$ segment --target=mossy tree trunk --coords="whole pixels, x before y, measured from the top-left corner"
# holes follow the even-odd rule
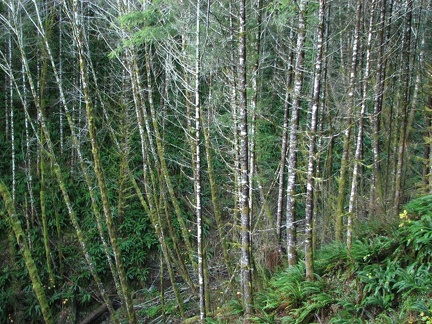
[[[33,290],[38,300],[45,323],[50,324],[54,323],[50,307],[40,278],[39,273],[27,243],[23,229],[15,208],[12,197],[8,189],[4,183],[0,180],[0,193],[2,196],[9,217],[10,223],[16,238],[16,241],[24,258],[25,263],[32,283]]]
[[[144,99],[144,88],[137,62],[137,56],[134,47],[132,46],[125,49],[125,56],[127,69],[129,74],[133,100],[140,141],[141,150],[142,170],[143,174],[142,179],[144,189],[140,188],[136,180],[128,167],[126,171],[132,183],[138,198],[144,210],[148,216],[156,234],[171,283],[173,287],[175,296],[181,317],[185,318],[183,299],[177,286],[175,278],[174,265],[177,262],[177,268],[186,269],[184,263],[180,258],[180,253],[178,249],[178,240],[173,236],[174,253],[169,245],[166,231],[172,229],[170,223],[163,217],[166,213],[166,196],[160,193],[165,191],[164,177],[162,174],[162,167],[159,161],[160,157],[156,149],[154,134],[150,125],[150,119]],[[184,270],[180,272],[187,284],[192,285],[189,276]],[[127,13],[127,9],[120,6],[118,9],[120,15]],[[123,37],[127,37],[126,33],[122,32]],[[150,70],[147,75],[150,76]],[[160,137],[157,138],[161,141]]]
[[[69,216],[76,233],[80,246],[88,266],[98,288],[111,314],[115,312],[95,268],[95,264],[88,251],[87,245],[84,234],[80,226],[74,209],[72,206],[71,199],[64,180],[60,165],[56,157],[54,147],[46,120],[45,113],[41,104],[42,100],[37,90],[36,84],[33,79],[31,71],[26,54],[22,35],[19,31],[21,26],[19,21],[13,19],[9,22],[9,26],[12,30],[16,38],[18,49],[20,54],[23,67],[23,72],[26,76],[32,98],[38,114],[40,127],[44,140],[46,153],[52,163],[52,169],[59,186]],[[35,17],[32,21],[36,28],[42,41],[45,52],[55,71],[55,66],[44,24],[42,23],[38,5],[34,0]],[[26,106],[23,106],[24,112],[29,121],[31,120],[29,112]],[[21,92],[16,88],[18,94],[22,103],[24,101]],[[38,84],[44,84],[47,80],[39,80]],[[42,145],[41,137],[37,137],[39,144]],[[8,72],[13,75],[13,70],[9,67]],[[32,123],[30,123],[33,131],[36,129]]]
[[[355,100],[354,94],[356,86],[357,71],[358,61],[357,61],[359,49],[360,31],[361,25],[362,1],[358,0],[356,8],[356,18],[352,49],[351,64],[348,88],[347,117],[347,122],[343,139],[343,148],[339,173],[338,190],[335,218],[335,237],[336,241],[342,241],[343,221],[345,214],[344,210],[345,206],[346,185],[347,181],[349,164],[349,155],[351,144],[351,138]]]
[[[71,22],[73,35],[77,45],[78,53],[80,75],[84,96],[84,102],[86,110],[87,121],[93,159],[93,165],[96,176],[100,194],[101,195],[103,211],[113,253],[117,272],[119,276],[121,290],[119,292],[125,304],[125,310],[130,323],[136,323],[136,319],[131,296],[127,281],[117,237],[113,221],[110,202],[108,196],[108,191],[105,180],[100,156],[99,147],[96,136],[95,123],[95,117],[93,111],[93,105],[90,92],[85,53],[84,34],[81,18],[78,6],[78,1],[74,0],[72,4],[72,13]]]

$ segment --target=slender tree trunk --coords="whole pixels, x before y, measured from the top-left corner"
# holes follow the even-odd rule
[[[212,148],[210,140],[210,117],[207,117],[207,119],[203,121],[204,126],[202,128],[203,133],[204,137],[205,149],[205,153],[207,164],[207,171],[209,179],[210,190],[211,194],[211,200],[213,207],[213,211],[215,218],[216,223],[217,231],[221,244],[222,252],[225,264],[226,269],[228,273],[228,277],[231,277],[232,273],[232,268],[228,250],[228,243],[225,234],[225,225],[223,221],[220,206],[217,189],[217,177],[216,177],[213,165],[213,159]],[[212,93],[210,91],[209,98],[209,102],[211,102]],[[205,119],[204,114],[201,118]]]
[[[384,212],[382,179],[380,157],[380,140],[381,116],[384,92],[387,61],[384,56],[384,52],[387,41],[385,38],[386,6],[387,2],[386,0],[382,0],[381,5],[378,29],[378,41],[377,45],[378,49],[378,54],[376,68],[376,82],[374,92],[374,109],[372,117],[373,127],[372,141],[373,159],[373,166],[371,192],[370,196],[371,212],[377,213],[379,215]]]
[[[415,42],[418,43],[418,55],[416,55],[417,63],[412,62],[415,67],[415,79],[413,74],[413,78],[414,80],[413,84],[413,88],[412,99],[410,100],[411,106],[409,111],[408,118],[407,130],[405,136],[405,143],[409,143],[411,133],[414,125],[415,113],[419,111],[419,105],[421,93],[427,92],[423,87],[423,78],[424,72],[427,68],[425,65],[425,48],[426,42],[425,37],[423,18],[423,9],[421,3],[418,9],[419,12],[416,25],[413,29],[419,31],[415,38]],[[404,166],[404,174],[406,170],[412,162],[410,160],[411,158],[408,154],[407,161]]]
[[[366,62],[363,80],[363,97],[361,103],[361,107],[358,125],[358,130],[356,142],[356,147],[353,165],[350,196],[349,201],[347,225],[347,232],[346,236],[347,242],[347,248],[350,249],[352,244],[353,228],[353,224],[356,217],[356,204],[358,197],[358,174],[362,156],[362,148],[364,128],[364,117],[366,112],[368,92],[368,87],[370,71],[371,57],[371,46],[373,33],[374,17],[374,11],[377,0],[372,0],[372,12],[370,18],[368,30],[368,36],[366,52]]]
[[[48,227],[48,223],[46,211],[46,181],[45,176],[47,172],[46,166],[45,166],[47,158],[45,153],[42,149],[39,156],[40,191],[39,194],[40,202],[42,225],[43,234],[47,269],[50,280],[50,285],[54,286],[54,274],[51,265],[51,254]],[[48,62],[45,55],[41,55],[42,59],[38,61],[39,75],[38,89],[40,98],[44,98],[45,94]],[[23,87],[23,104],[28,110],[27,101],[27,88]],[[25,68],[26,67],[22,66],[23,80],[23,85],[26,85]],[[45,111],[45,101],[42,99],[40,103],[42,111]],[[40,136],[42,142],[40,144],[44,148],[45,140],[42,132]]]
[[[432,134],[432,96],[429,94],[425,108],[425,127],[426,139],[424,144],[423,167],[423,180],[424,190],[425,194],[432,194]],[[430,82],[428,80],[428,85]]]
[[[40,278],[39,273],[26,240],[25,235],[18,217],[11,194],[4,183],[0,180],[0,194],[2,195],[7,212],[9,214],[10,222],[16,238],[16,241],[23,255],[24,259],[32,284],[33,290],[38,300],[45,323],[50,324],[54,322],[47,298]]]
[[[287,66],[286,70],[287,75],[286,80],[286,90],[284,104],[284,116],[282,130],[281,156],[280,161],[278,188],[277,210],[276,221],[276,227],[279,252],[280,254],[282,251],[282,224],[284,205],[286,175],[285,176],[288,150],[289,121],[290,117],[291,97],[291,89],[293,81],[293,72],[294,52],[292,49],[288,56]],[[291,29],[290,36],[290,40],[294,38],[293,29]]]
[[[205,255],[204,251],[203,234],[202,201],[201,161],[201,115],[200,92],[200,62],[201,58],[200,43],[200,0],[196,0],[196,27],[195,31],[196,35],[195,42],[195,65],[194,78],[195,80],[194,91],[195,103],[194,101],[195,110],[194,143],[194,178],[195,200],[195,207],[197,227],[197,259],[198,275],[199,297],[200,323],[205,323],[206,315],[206,308],[204,270],[204,261]]]
[[[251,222],[254,214],[254,181],[256,170],[255,147],[256,142],[255,138],[256,128],[256,122],[258,111],[258,83],[260,63],[261,32],[262,14],[262,1],[258,0],[257,5],[257,30],[254,36],[255,46],[255,61],[251,73],[251,93],[250,107],[248,108],[250,117],[249,128],[249,199],[249,210]]]
[[[427,140],[425,144],[425,154],[424,174],[425,192],[432,195],[432,96],[430,93],[427,97],[427,101],[425,109],[426,121],[426,128]],[[427,10],[431,10],[432,4],[430,0],[427,3]],[[431,87],[431,78],[429,77],[427,81],[427,86]]]
[[[28,192],[30,201],[30,206],[29,215],[30,213],[29,221],[31,225],[34,225],[37,214],[36,206],[34,195],[33,181],[32,154],[31,150],[32,148],[30,133],[30,128],[28,119],[25,116],[24,121],[25,128],[26,150],[26,163],[25,168],[26,166],[27,188]],[[28,105],[28,99],[27,101],[28,92],[26,82],[25,71],[22,65],[22,78],[23,86],[22,84],[23,100],[24,100],[22,104],[27,107]]]
[[[9,75],[8,86],[8,92],[6,96],[6,108],[9,112],[10,139],[11,157],[11,173],[12,177],[11,196],[13,204],[15,204],[16,198],[16,167],[15,144],[15,133],[14,108],[13,97],[14,93],[13,88],[13,79]],[[8,37],[8,50],[7,57],[9,66],[12,67],[12,38],[10,34]],[[11,11],[8,11],[8,16],[11,20]],[[8,117],[6,114],[6,120]]]
[[[103,210],[115,261],[116,268],[119,276],[121,287],[121,296],[124,301],[126,308],[126,312],[130,323],[136,323],[136,317],[133,308],[132,300],[127,281],[120,250],[117,241],[117,235],[115,231],[108,195],[108,190],[105,182],[96,135],[94,120],[93,106],[91,99],[85,60],[84,53],[84,33],[78,10],[78,1],[74,0],[72,5],[73,15],[71,23],[73,32],[77,45],[78,51],[79,65],[82,85],[84,96],[84,102],[86,110],[88,128],[94,164],[93,165],[97,180],[102,200]]]
[[[333,186],[333,181],[334,177],[332,173],[333,161],[333,157],[334,135],[332,131],[328,132],[333,124],[332,112],[329,108],[328,99],[329,84],[327,82],[328,79],[329,59],[328,55],[323,55],[322,61],[321,94],[320,99],[321,113],[318,120],[320,136],[318,137],[317,150],[319,152],[326,150],[326,154],[319,158],[317,163],[316,178],[321,180],[315,184],[317,193],[319,191],[319,196],[315,195],[316,204],[314,205],[315,213],[321,213],[320,219],[316,218],[315,225],[313,231],[315,241],[314,248],[320,239],[321,244],[333,239],[334,232],[332,229],[333,221],[332,198],[334,197]],[[325,5],[324,20],[323,53],[327,53],[329,46],[330,36],[330,28],[331,2],[326,1]],[[329,134],[327,140],[325,134]],[[320,235],[315,234],[320,233]]]
[[[173,257],[169,246],[168,247],[165,229],[165,223],[170,231],[172,227],[169,222],[162,217],[167,214],[166,199],[164,195],[158,195],[158,190],[157,185],[161,185],[160,192],[165,190],[163,167],[159,161],[161,152],[157,152],[152,135],[153,133],[150,126],[150,119],[147,113],[142,94],[145,93],[141,80],[136,60],[136,54],[134,48],[126,49],[127,67],[129,71],[138,129],[140,138],[143,178],[144,190],[142,192],[129,169],[128,172],[132,184],[144,210],[149,217],[156,234],[167,269],[181,317],[185,318],[183,299],[176,284],[173,261],[178,263],[178,268],[185,269],[184,262]],[[183,271],[180,271],[184,279],[192,288],[192,284],[188,274]],[[147,73],[147,77],[150,77],[150,65],[149,58],[146,56]],[[175,251],[179,256],[176,236],[170,235],[174,238],[173,242]],[[151,158],[154,159],[154,170],[152,170]],[[119,12],[123,14],[123,9],[119,7]],[[161,140],[158,132],[156,138]],[[149,93],[149,98],[152,98],[151,93]]]
[[[300,0],[298,7],[298,16],[297,39],[295,54],[296,58],[294,70],[294,86],[292,98],[293,104],[291,113],[290,126],[288,162],[288,168],[287,189],[286,193],[287,197],[286,206],[287,247],[288,261],[289,265],[295,265],[297,261],[296,232],[295,219],[295,191],[297,167],[297,159],[299,123],[299,114],[301,103],[301,98],[303,85],[304,53],[304,45],[306,34],[306,22],[305,11],[307,8],[308,1],[304,0]]]
[[[250,224],[249,195],[249,157],[248,110],[246,90],[246,82],[247,78],[246,73],[246,0],[241,0],[239,4],[239,19],[238,60],[238,80],[240,136],[240,186],[241,190],[240,203],[241,233],[241,277],[244,308],[244,323],[249,323],[253,311],[252,306],[253,301],[252,290],[251,259]]]
[[[148,98],[152,127],[155,137],[157,153],[163,178],[171,200],[182,234],[182,239],[188,252],[188,254],[191,264],[196,264],[194,257],[194,250],[190,241],[188,228],[185,221],[177,198],[174,189],[171,178],[170,178],[166,162],[165,151],[159,125],[156,114],[156,111],[153,99],[153,90],[151,74],[151,65],[148,46],[146,46],[145,59],[147,83],[147,98]],[[149,138],[153,135],[150,129],[147,129]]]
[[[316,143],[318,120],[318,112],[320,101],[321,85],[323,56],[324,34],[324,24],[325,0],[320,0],[319,5],[317,36],[317,52],[315,60],[315,74],[313,84],[312,106],[310,110],[310,124],[308,165],[307,170],[305,221],[305,255],[306,277],[307,280],[313,280],[314,271],[313,262],[313,222],[314,200],[314,183],[316,156]]]
[[[60,29],[58,37],[59,37],[58,43],[59,49],[59,62],[58,66],[59,72],[59,79],[61,83],[63,80],[63,34],[62,30],[61,25],[60,25]],[[60,153],[63,154],[64,152],[64,118],[62,108],[60,105],[59,110],[59,126],[60,148]],[[59,13],[59,20],[60,24],[63,20],[63,12],[60,8]]]
[[[394,102],[395,98],[389,97],[391,104],[388,112],[384,110],[385,106],[384,104],[382,116],[384,120],[382,122],[383,126],[386,130],[386,136],[388,140],[383,143],[385,147],[386,156],[382,171],[385,182],[383,180],[383,190],[386,197],[388,197],[385,205],[388,214],[392,217],[392,205],[393,181],[391,181],[394,163],[394,154],[392,154],[392,145],[394,145],[395,129],[394,125],[395,124],[394,112],[396,104]],[[389,47],[391,46],[390,39],[391,39],[394,1],[392,0],[387,0],[388,14],[386,32],[385,38]],[[391,61],[389,55],[385,55],[386,59],[385,58],[386,67],[391,64]],[[394,74],[386,77],[388,84],[390,80],[396,79]],[[383,101],[384,103],[385,96],[384,95]],[[388,117],[385,120],[384,117]]]
[[[79,224],[74,210],[72,206],[70,197],[63,179],[63,175],[55,154],[54,147],[46,124],[44,112],[41,106],[39,97],[37,93],[35,84],[33,80],[29,65],[24,48],[23,40],[19,32],[17,21],[11,21],[11,27],[17,39],[18,48],[20,53],[23,66],[27,77],[28,83],[39,118],[41,130],[46,144],[47,153],[51,160],[53,165],[53,171],[57,180],[66,208],[76,232],[77,237],[81,247],[81,249],[98,288],[111,314],[114,313],[111,303],[96,271],[94,261],[89,254],[84,235]],[[37,4],[34,0],[33,2],[36,12],[36,20],[33,21],[42,39],[46,46],[47,53],[51,59],[52,57],[49,48],[47,39],[40,18],[39,9]],[[25,113],[30,121],[28,110],[24,107]],[[22,95],[19,94],[19,95],[23,103]],[[40,144],[40,139],[38,139]]]
[[[234,21],[235,14],[232,0],[229,3],[229,26],[230,32],[229,36],[230,48],[230,63],[231,67],[229,71],[228,76],[230,87],[230,102],[233,120],[233,137],[232,141],[233,149],[233,166],[231,167],[234,172],[233,179],[234,177],[234,198],[233,215],[232,217],[234,225],[237,226],[237,222],[240,214],[241,187],[240,154],[240,132],[239,119],[240,111],[239,113],[238,95],[239,87],[237,77],[239,67],[236,61],[234,32],[236,28]],[[234,233],[232,234],[236,235],[239,233]],[[232,239],[236,241],[236,238]]]
[[[55,286],[55,279],[53,271],[51,264],[51,253],[49,237],[48,228],[48,223],[46,209],[46,201],[45,197],[46,191],[46,185],[45,176],[46,172],[45,161],[46,158],[44,153],[42,151],[40,162],[40,201],[42,224],[43,234],[43,238],[45,250],[45,254],[47,270],[49,276],[50,286]]]
[[[357,74],[357,60],[359,48],[359,39],[361,18],[362,0],[357,0],[356,15],[356,21],[352,51],[351,69],[350,71],[348,100],[347,125],[344,134],[344,138],[343,147],[340,170],[340,174],[338,186],[338,190],[337,203],[335,217],[335,237],[336,241],[341,241],[342,239],[343,220],[344,214],[345,196],[348,166],[349,166],[348,160],[350,147],[355,99],[354,93]]]
[[[408,108],[410,104],[409,100],[410,98],[410,70],[412,66],[411,63],[411,37],[412,29],[411,31],[412,19],[412,7],[413,3],[412,0],[406,0],[405,5],[405,22],[402,49],[402,87],[401,109],[402,118],[400,128],[399,142],[397,148],[397,162],[395,172],[395,185],[393,207],[393,216],[397,217],[401,200],[402,190],[404,164],[406,157],[406,143],[408,128]]]

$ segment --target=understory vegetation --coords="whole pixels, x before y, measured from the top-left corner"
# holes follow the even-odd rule
[[[432,323],[432,196],[425,196],[413,200],[404,207],[399,220],[386,222],[380,221],[358,224],[358,232],[350,250],[342,243],[332,242],[317,249],[315,256],[315,274],[313,280],[305,280],[305,264],[301,261],[295,266],[280,265],[272,274],[268,268],[257,272],[262,274],[257,280],[261,287],[256,293],[254,323]],[[173,290],[162,277],[154,280],[149,289],[135,290],[133,294],[139,322],[157,323],[180,318],[178,308],[173,296]],[[83,314],[88,314],[93,307],[91,277],[87,272],[73,273],[70,281],[73,285],[66,285],[50,296],[50,305],[60,305],[64,312],[58,319],[67,322],[67,316],[71,314],[71,306],[84,309]],[[5,305],[13,303],[12,299],[18,297],[23,309],[22,319],[41,316],[29,282],[22,287],[20,296],[12,295],[12,285],[22,284],[28,281],[26,273],[19,273],[3,267],[0,279],[0,304]],[[239,299],[215,298],[223,292],[217,290],[217,284],[213,283],[215,308],[208,318],[206,323],[241,323],[243,310]],[[191,318],[184,323],[193,323],[198,319],[192,315],[197,313],[196,301],[188,289],[182,288],[185,299],[184,306]],[[132,262],[137,255],[124,241],[122,244],[131,257],[128,262]],[[7,308],[2,308],[1,322],[7,322]],[[152,269],[148,269],[139,275],[145,277],[151,276]],[[65,249],[63,253],[71,260],[71,251]],[[138,280],[139,274],[129,274],[131,279]],[[107,269],[97,269],[102,275]],[[160,299],[161,290],[162,289],[165,300]],[[146,285],[142,281],[136,287]]]
[[[261,323],[432,323],[432,277],[431,273],[432,263],[432,196],[426,196],[414,200],[407,204],[397,223],[367,223],[362,225],[357,238],[349,251],[344,244],[332,243],[317,251],[315,263],[316,274],[313,281],[305,281],[305,268],[303,263],[279,271],[268,281],[266,289],[260,292],[257,304],[258,314],[255,321]]]
[[[268,273],[260,278],[262,288],[257,292],[255,306],[255,315],[252,319],[253,323],[400,323],[432,323],[432,195],[411,200],[400,214],[400,220],[385,222],[381,221],[358,224],[359,228],[356,238],[349,251],[343,243],[332,243],[324,245],[317,250],[315,257],[315,275],[313,280],[305,280],[305,262],[290,267],[282,264],[274,273]],[[221,302],[205,322],[210,323],[241,323],[243,310],[238,299]],[[149,302],[141,304],[141,315],[149,321],[161,319],[164,306],[150,292],[146,292]],[[175,314],[174,302],[166,308],[164,314],[167,318]],[[196,318],[192,317],[189,323],[193,323]]]

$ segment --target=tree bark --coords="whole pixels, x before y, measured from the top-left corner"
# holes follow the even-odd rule
[[[342,152],[339,181],[338,186],[338,192],[335,218],[335,237],[336,241],[342,241],[343,220],[344,216],[345,194],[346,187],[348,166],[349,166],[348,160],[350,148],[351,137],[355,99],[354,93],[357,75],[357,62],[359,47],[360,30],[361,18],[362,0],[357,0],[356,15],[356,19],[352,52],[351,66],[348,90],[348,100],[347,123],[344,133],[343,151]]]
[[[408,120],[410,100],[410,81],[411,53],[412,51],[411,46],[412,6],[413,4],[412,0],[406,0],[404,5],[405,7],[405,20],[402,49],[402,90],[401,88],[402,96],[400,104],[401,106],[401,120],[399,137],[399,141],[397,145],[397,162],[395,172],[395,182],[393,206],[393,212],[392,210],[393,217],[397,217],[401,201],[402,193],[402,189],[404,164],[406,157],[406,135],[408,131]]]
[[[295,188],[296,184],[298,144],[299,120],[299,112],[301,108],[301,99],[303,84],[304,54],[304,45],[306,34],[306,22],[305,11],[307,8],[308,1],[304,0],[300,0],[298,7],[298,15],[297,38],[296,48],[295,52],[296,58],[294,69],[294,87],[292,97],[293,102],[290,121],[289,148],[287,170],[288,174],[286,196],[287,194],[286,207],[287,246],[288,262],[290,266],[297,264],[296,230],[295,219]]]
[[[356,206],[358,191],[358,174],[362,156],[362,151],[364,127],[364,115],[365,117],[368,98],[368,87],[370,71],[371,57],[371,45],[373,33],[374,17],[374,11],[377,0],[373,0],[372,3],[371,13],[368,30],[368,36],[366,52],[366,62],[363,80],[363,88],[362,90],[363,94],[358,124],[358,130],[356,142],[355,156],[354,156],[351,186],[348,211],[347,228],[346,238],[347,240],[347,248],[350,249],[352,245],[353,233],[354,228],[353,224],[356,217]]]
[[[25,234],[21,226],[21,222],[19,221],[11,194],[4,183],[0,180],[0,194],[2,195],[7,212],[9,215],[10,223],[14,232],[18,246],[19,246],[25,262],[32,284],[33,290],[38,300],[45,323],[50,324],[54,322],[48,300],[44,290],[43,285],[40,279],[38,270],[35,263],[25,237]]]
[[[276,227],[279,252],[282,253],[282,222],[284,211],[284,197],[286,197],[285,191],[286,181],[286,170],[288,150],[289,121],[290,119],[290,109],[292,104],[291,99],[291,91],[293,80],[294,51],[290,50],[287,63],[286,72],[286,89],[284,104],[284,116],[282,130],[281,156],[280,161],[278,185],[278,197],[277,202]],[[290,36],[290,40],[294,38],[293,29],[291,29]]]
[[[317,52],[315,60],[315,74],[313,84],[313,88],[312,105],[310,109],[309,149],[307,173],[305,219],[305,256],[306,278],[308,280],[313,280],[314,271],[313,260],[313,223],[314,201],[314,184],[316,156],[316,144],[318,124],[318,112],[320,101],[323,56],[324,34],[324,26],[325,0],[320,0],[319,5],[317,35]]]
[[[246,0],[240,0],[239,7],[239,28],[238,51],[238,82],[239,104],[240,150],[240,189],[241,193],[240,198],[241,237],[241,279],[243,296],[244,310],[244,323],[249,323],[253,312],[252,303],[253,303],[252,288],[252,282],[250,228],[249,191],[249,145],[248,122],[248,110],[246,88],[247,79],[246,70]]]
[[[130,323],[136,323],[136,317],[133,308],[132,300],[127,281],[120,250],[117,241],[117,235],[115,231],[111,209],[108,196],[108,192],[105,181],[103,171],[96,135],[94,120],[93,105],[91,99],[84,53],[84,33],[80,16],[77,0],[73,0],[72,7],[73,16],[71,17],[72,31],[77,44],[79,63],[80,74],[84,96],[84,101],[90,140],[93,159],[93,165],[97,180],[102,200],[102,205],[111,245],[115,261],[115,265],[119,276],[121,288],[120,294],[125,304],[126,313]]]
[[[196,7],[195,51],[194,90],[194,94],[195,100],[194,105],[195,110],[194,143],[194,158],[193,165],[195,197],[195,209],[197,226],[197,261],[198,275],[199,297],[200,323],[205,323],[206,315],[206,300],[205,296],[206,290],[204,277],[205,277],[204,261],[205,255],[204,251],[203,234],[202,198],[201,161],[201,114],[200,91],[200,62],[201,58],[200,43],[200,0],[196,0]]]

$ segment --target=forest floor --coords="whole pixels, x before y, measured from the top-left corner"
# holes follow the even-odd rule
[[[271,274],[258,279],[261,287],[255,294],[255,312],[251,322],[256,323],[405,323],[421,323],[432,324],[432,196],[427,196],[410,202],[397,220],[364,223],[358,230],[356,239],[349,251],[344,243],[333,243],[325,245],[315,252],[315,277],[313,281],[305,281],[305,269],[303,261],[292,267],[281,267]],[[164,294],[165,300],[161,302],[159,291],[141,291],[135,304],[140,323],[198,323],[197,300],[186,287],[181,288],[187,320],[180,318],[174,297],[172,287],[166,287]],[[207,318],[206,323],[243,323],[242,303],[236,298],[221,300],[211,296],[217,305]],[[212,292],[216,295],[220,285],[215,285],[220,278],[214,278]]]

